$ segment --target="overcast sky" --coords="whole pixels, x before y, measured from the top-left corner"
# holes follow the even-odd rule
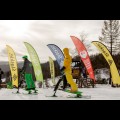
[[[17,56],[17,60],[20,61],[23,59],[21,57],[24,55],[28,55],[26,48],[23,42],[29,42],[36,50],[39,56],[41,62],[44,62],[49,60],[48,57],[50,56],[54,59],[55,59],[53,55],[49,49],[46,45],[49,44],[55,44],[59,46],[62,49],[66,47],[70,48],[71,49],[75,49],[75,47],[70,37],[71,35],[79,38],[80,37],[80,33],[83,31],[88,34],[88,38],[87,39],[88,43],[98,40],[98,38],[101,34],[101,30],[103,25],[103,20],[16,20],[0,20],[0,60],[3,61],[8,61],[8,59],[6,49],[6,45],[10,45],[14,50]],[[94,50],[93,54],[97,50],[92,44],[92,46]],[[90,50],[89,53],[90,54],[91,54]]]

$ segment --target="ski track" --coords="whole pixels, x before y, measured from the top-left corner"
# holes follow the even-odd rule
[[[25,92],[23,93],[28,93],[24,90],[20,89],[20,93],[22,94],[14,94],[11,92],[15,92],[18,90],[14,89],[10,90],[11,89],[1,89],[0,92],[0,100],[120,100],[120,88],[112,88],[108,85],[97,85],[96,88],[83,88],[78,90],[84,93],[82,94],[85,96],[91,96],[91,99],[79,98],[67,98],[68,95],[75,96],[74,94],[68,93],[58,90],[56,94],[59,97],[45,97],[48,96],[52,96],[53,94],[53,88],[49,88],[41,89],[38,88],[38,93],[40,94],[36,95],[25,95],[21,93]]]

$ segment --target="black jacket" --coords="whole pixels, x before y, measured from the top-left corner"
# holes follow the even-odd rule
[[[0,80],[2,76],[3,73],[4,75],[4,73],[1,69],[0,71]]]
[[[22,73],[23,72],[27,74],[32,74],[33,72],[33,66],[31,62],[27,59],[25,59],[24,64],[22,69]]]

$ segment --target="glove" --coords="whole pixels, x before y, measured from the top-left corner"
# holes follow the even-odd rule
[[[24,71],[20,71],[20,74],[24,74]]]

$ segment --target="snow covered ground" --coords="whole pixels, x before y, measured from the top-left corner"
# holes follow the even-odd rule
[[[96,88],[86,88],[78,89],[84,93],[82,94],[86,96],[87,95],[92,97],[90,99],[80,98],[67,98],[68,95],[75,96],[75,95],[61,91],[58,90],[56,95],[59,96],[54,98],[52,97],[45,97],[53,94],[53,88],[38,89],[39,94],[37,95],[32,95],[16,94],[11,93],[16,91],[16,89],[11,90],[7,89],[1,89],[0,92],[0,100],[120,100],[120,88],[112,88],[108,85],[97,85]],[[27,92],[21,89],[20,90],[21,94],[23,91],[24,93]]]

